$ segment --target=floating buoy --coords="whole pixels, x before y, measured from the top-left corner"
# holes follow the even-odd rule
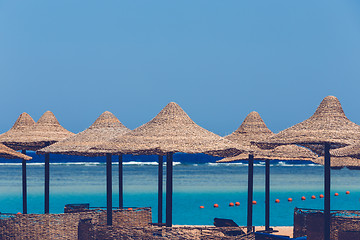
[[[205,206],[200,206],[200,209],[203,209],[204,207]]]
[[[235,206],[234,205],[234,203],[230,202],[229,205],[231,207]]]
[[[314,195],[311,196],[312,199],[316,199],[316,196]]]
[[[20,212],[16,213],[19,214],[23,214]]]
[[[346,191],[346,194],[350,194],[350,191]]]
[[[128,208],[128,210],[134,210],[132,208]]]
[[[236,202],[235,204],[236,206],[240,206],[240,202]]]
[[[252,200],[252,204],[255,205],[258,203],[254,200],[253,202]]]
[[[220,206],[218,204],[214,204],[214,208],[218,208]]]
[[[337,196],[340,194],[336,193],[333,195]]]
[[[291,202],[294,200],[292,198],[288,198],[288,201]]]
[[[302,200],[306,200],[306,197],[302,196],[301,199]]]
[[[320,198],[324,198],[323,194],[320,194],[319,196]]]
[[[280,201],[281,200],[277,199],[276,198],[275,203],[279,203]]]

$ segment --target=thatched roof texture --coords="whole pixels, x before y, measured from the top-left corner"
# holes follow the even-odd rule
[[[275,134],[266,126],[266,125],[263,120],[257,112],[254,111],[247,115],[247,116],[237,130],[230,134],[230,135],[223,137],[229,140],[239,144],[242,146],[246,146],[251,148],[255,150],[258,149],[256,146],[251,144],[252,141],[258,141],[263,140]]]
[[[16,142],[17,139],[32,127],[35,123],[35,122],[31,116],[25,112],[18,117],[18,118],[10,130],[0,135],[0,142],[4,144],[9,147],[13,148],[17,150],[23,150],[20,148],[15,147],[18,145],[13,145],[12,143]]]
[[[270,148],[274,146],[288,144],[298,144],[307,147],[318,154],[322,155],[324,150],[324,143],[331,143],[331,148],[338,148],[353,144],[360,139],[360,126],[350,121],[345,115],[339,100],[333,96],[326,96],[323,100],[313,115],[308,119],[289,128],[282,131],[275,135],[270,137],[264,141],[260,141],[256,144],[264,148]]]
[[[87,129],[75,135],[53,144],[49,146],[39,150],[38,153],[53,153],[73,155],[92,156],[96,156],[101,155],[94,150],[90,150],[91,148],[96,146],[100,144],[108,144],[111,139],[122,135],[131,131],[126,127],[110,112],[106,111],[100,115],[92,125]]]
[[[63,140],[68,137],[69,137],[75,134],[71,132],[62,127],[52,112],[46,111],[40,118],[36,123],[29,127],[25,128],[21,131],[13,131],[7,136],[3,138],[0,135],[0,141],[6,145],[16,150],[37,150],[55,142]],[[9,130],[7,133],[11,131]]]
[[[30,160],[33,158],[31,157],[26,155],[18,152],[2,144],[0,144],[0,158],[13,159],[19,159]]]
[[[312,161],[317,158],[317,155],[309,150],[303,147],[301,147],[294,145],[284,145],[268,150],[256,150],[252,152],[253,156],[254,156],[254,160],[303,160]],[[224,163],[244,160],[248,160],[248,154],[244,153],[241,154],[233,157],[224,158],[216,162]]]
[[[352,168],[360,168],[360,159],[349,157],[331,157],[331,167],[334,168],[341,168],[345,167]],[[324,165],[324,157],[322,156],[319,157],[313,160],[313,162],[319,164]]]
[[[112,139],[111,143],[97,146],[94,150],[102,151],[111,153],[136,154],[156,154],[160,155],[170,152],[174,153],[178,152],[189,153],[205,153],[213,155],[217,155],[228,154],[232,155],[241,153],[233,143],[195,124],[177,103],[171,102],[154,118],[147,123],[122,136]]]
[[[360,144],[358,141],[358,143],[342,148],[337,149],[333,150],[330,151],[330,152],[332,156],[341,157],[350,157],[359,159],[360,162]]]
[[[256,141],[260,141],[275,135],[272,131],[268,129],[266,125],[260,116],[257,112],[253,111],[248,115],[238,129],[231,134],[225,137],[225,138],[242,145],[251,148],[254,159],[261,160],[267,160],[265,159],[274,160],[311,160],[317,157],[316,155],[309,150],[295,145],[288,145],[280,146],[270,150],[263,150],[259,148],[250,142]],[[218,161],[219,162],[230,162],[244,160],[248,160],[248,153],[243,153],[237,156],[225,158]]]

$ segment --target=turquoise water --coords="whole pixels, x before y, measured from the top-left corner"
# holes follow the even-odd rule
[[[247,164],[225,164],[207,163],[201,164],[175,163],[174,170],[173,224],[199,224],[212,225],[214,217],[225,218],[231,218],[240,225],[246,225],[247,175]],[[294,207],[311,208],[323,208],[323,200],[318,198],[319,194],[323,193],[323,167],[312,164],[292,164],[280,162],[271,165],[271,225],[292,225]],[[105,164],[101,162],[61,163],[52,161],[50,168],[50,213],[62,213],[64,205],[70,203],[90,203],[90,206],[106,207],[106,185]],[[130,207],[153,207],[153,221],[157,222],[157,167],[156,162],[141,163],[137,162],[126,162],[124,166],[124,205]],[[332,170],[332,196],[331,209],[360,209],[360,171],[344,169],[341,170]],[[21,163],[0,163],[0,212],[15,213],[22,211]],[[44,164],[34,162],[27,165],[28,181],[28,213],[42,213],[44,208],[43,186],[44,178]],[[264,164],[256,163],[254,170],[254,199],[257,203],[254,207],[253,225],[264,225]],[[118,181],[117,162],[113,163],[113,205],[118,206]],[[239,207],[228,207],[230,202],[241,202]],[[305,196],[308,200],[300,201],[301,196]],[[289,197],[293,198],[293,202],[286,201]],[[215,203],[219,204],[219,208],[212,207]],[[317,196],[315,200],[310,199],[312,195]],[[275,203],[275,199],[279,199],[281,203]],[[335,192],[339,193],[338,197],[333,196]],[[165,173],[164,175],[164,191],[165,187]],[[350,191],[349,196],[344,193]],[[205,209],[200,209],[201,204]]]

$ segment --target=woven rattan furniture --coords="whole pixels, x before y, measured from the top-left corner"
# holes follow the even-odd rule
[[[308,240],[323,240],[324,238],[323,232],[324,226],[324,211],[316,209],[305,209],[295,208],[294,213],[294,237],[308,236]],[[356,210],[333,210],[330,212],[331,218],[331,226],[330,224],[331,233],[330,238],[333,240],[345,240],[360,239],[360,211]]]

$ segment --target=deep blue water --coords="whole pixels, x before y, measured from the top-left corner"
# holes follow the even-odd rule
[[[214,217],[231,218],[240,225],[246,225],[247,175],[247,163],[227,164],[221,164],[213,163],[218,159],[203,155],[175,154],[174,159],[175,164],[174,169],[173,224],[198,224],[212,225]],[[91,158],[56,155],[50,155],[50,212],[55,213],[63,212],[64,205],[70,203],[88,203],[92,206],[106,207],[106,181],[104,157]],[[271,225],[292,225],[294,207],[313,208],[323,208],[323,200],[318,198],[319,194],[323,193],[323,167],[318,165],[305,162],[292,163],[275,161],[271,165]],[[130,207],[153,207],[153,222],[157,221],[157,156],[124,156],[124,205]],[[360,171],[342,169],[331,171],[332,177],[332,209],[360,209]],[[0,163],[0,212],[18,213],[22,211],[21,166],[19,160],[11,163],[7,159],[7,163]],[[43,156],[37,156],[30,152],[34,157],[34,161],[29,161],[27,166],[28,182],[28,212],[35,213],[43,213],[44,199],[43,193],[44,173]],[[263,163],[257,162],[254,169],[254,199],[258,203],[254,207],[253,225],[264,225],[264,174],[265,168]],[[113,158],[113,205],[118,206],[118,177],[116,157]],[[240,202],[240,207],[229,207],[229,202]],[[305,196],[308,200],[300,201],[301,196]],[[289,197],[293,198],[293,202],[286,201]],[[215,203],[219,204],[219,208],[212,207]],[[312,195],[317,196],[315,200],[310,199]],[[275,203],[275,199],[280,199],[280,203]],[[338,197],[333,196],[335,192],[339,193]],[[164,172],[164,191],[166,177]],[[344,193],[350,191],[349,196]],[[204,210],[198,207],[205,206]]]

